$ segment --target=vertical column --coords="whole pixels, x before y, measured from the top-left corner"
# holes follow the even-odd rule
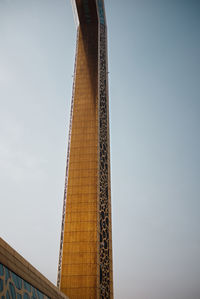
[[[69,159],[69,164],[66,195],[67,199],[66,203],[63,244],[60,285],[60,289],[72,299],[75,298],[99,298],[99,275],[98,254],[99,250],[98,243],[99,230],[98,221],[98,191],[97,187],[98,181],[98,79],[98,31],[97,22],[92,22],[88,16],[90,11],[87,11],[87,17],[86,22],[81,22],[79,27],[77,55],[73,106],[73,110]],[[79,1],[84,10],[89,9],[84,2]]]
[[[113,299],[112,245],[111,218],[110,162],[109,118],[108,95],[107,60],[107,35],[103,0],[75,0],[79,22],[75,73],[71,120],[70,130],[66,184],[64,201],[60,256],[58,282],[60,289],[71,298]]]
[[[113,287],[112,252],[112,242],[111,219],[111,200],[110,177],[110,151],[109,128],[109,117],[108,94],[108,83],[107,60],[107,36],[105,18],[104,8],[102,0],[97,0],[99,17],[99,206],[100,228],[100,243],[99,247],[100,261],[100,298],[113,298]]]

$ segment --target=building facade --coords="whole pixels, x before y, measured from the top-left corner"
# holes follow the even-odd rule
[[[77,40],[71,112],[67,158],[66,176],[64,197],[58,275],[58,286],[60,290],[71,298],[113,298],[112,240],[111,215],[110,161],[109,120],[107,53],[107,33],[104,4],[102,0],[74,0],[73,3],[77,25]]]
[[[65,295],[45,277],[26,260],[1,238],[0,239],[0,298],[3,299],[53,299],[70,299]]]

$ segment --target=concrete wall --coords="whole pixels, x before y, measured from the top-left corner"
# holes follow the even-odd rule
[[[57,287],[56,287],[38,271],[20,255],[1,238],[0,239],[0,298],[15,298],[20,299],[24,298],[29,299],[29,298],[40,299],[52,298],[53,299],[59,298],[60,299],[67,299],[68,297],[59,291]]]

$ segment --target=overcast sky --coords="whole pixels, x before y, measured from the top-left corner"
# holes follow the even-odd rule
[[[200,0],[105,0],[108,26],[111,147],[114,278],[115,299],[200,299],[200,293],[200,94]],[[76,33],[70,0],[0,0],[0,200],[0,235],[35,267],[54,283],[56,283],[66,157]]]

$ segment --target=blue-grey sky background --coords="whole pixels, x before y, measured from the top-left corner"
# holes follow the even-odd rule
[[[114,290],[116,299],[200,299],[200,293],[200,118],[200,1],[190,0],[105,0],[108,27],[110,115],[112,184]],[[68,132],[76,36],[76,32],[70,0],[0,0],[0,196],[1,200],[0,235],[52,282],[56,283],[59,246]]]

